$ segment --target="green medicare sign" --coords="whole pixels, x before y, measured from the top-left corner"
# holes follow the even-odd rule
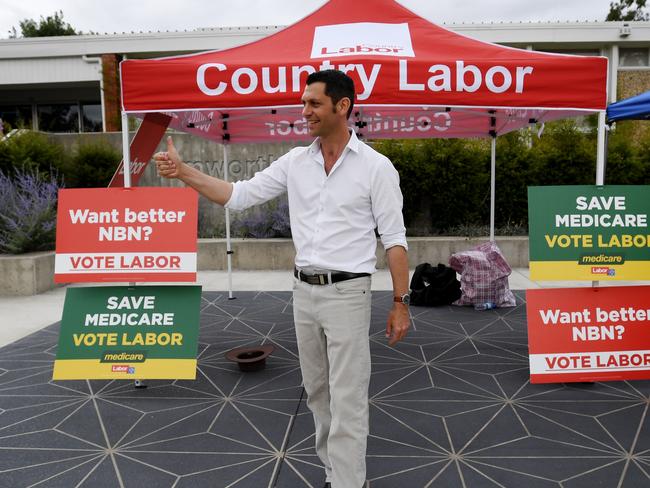
[[[58,347],[54,368],[53,379],[196,379],[196,360],[201,294],[201,286],[143,286],[139,287],[103,287],[69,288],[66,295]]]
[[[549,186],[528,188],[530,276],[534,280],[650,280],[650,230],[647,225],[650,212],[650,186]]]

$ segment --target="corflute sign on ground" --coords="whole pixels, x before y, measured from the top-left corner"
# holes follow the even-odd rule
[[[535,280],[650,280],[650,230],[648,226],[650,210],[650,186],[615,186],[562,186],[528,187],[529,222],[530,278]]]
[[[144,286],[140,287],[103,287],[71,288],[67,289],[56,360],[52,379],[196,379],[196,359],[201,293],[201,286]]]
[[[602,288],[544,289],[528,290],[526,294],[531,383],[576,382],[650,378],[650,286]]]
[[[77,282],[196,281],[197,221],[198,194],[190,188],[100,188],[94,189],[66,189],[59,192],[57,219],[55,283]]]

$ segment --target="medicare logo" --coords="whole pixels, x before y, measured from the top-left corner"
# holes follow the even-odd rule
[[[312,48],[311,58],[328,58],[355,55],[355,54],[379,56],[408,57],[414,57],[414,55],[408,23],[398,24],[370,23],[353,23],[346,24],[323,26],[317,26],[315,30]]]

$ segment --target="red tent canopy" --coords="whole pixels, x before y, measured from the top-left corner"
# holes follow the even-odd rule
[[[279,141],[309,139],[301,114],[300,98],[307,75],[316,70],[331,68],[343,69],[354,79],[358,94],[350,124],[364,138],[467,137],[502,134],[532,123],[603,110],[606,106],[607,58],[551,54],[504,47],[468,38],[431,23],[391,0],[362,1],[331,0],[321,8],[294,25],[259,41],[227,50],[149,60],[127,60],[121,63],[123,110],[129,113],[165,112],[173,117],[171,127],[220,141],[241,142]]]

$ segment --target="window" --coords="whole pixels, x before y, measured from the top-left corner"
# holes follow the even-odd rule
[[[45,103],[36,105],[37,123],[38,130],[45,132],[61,132],[65,133],[76,132],[103,132],[101,103],[97,102],[86,103],[74,102],[72,103]],[[2,119],[4,134],[15,128],[23,128],[32,129],[33,125],[32,112],[34,105],[0,105],[0,119]]]
[[[38,117],[38,127],[40,131],[51,132],[79,132],[79,106],[76,104],[60,104],[38,105],[37,109]]]
[[[103,128],[102,121],[102,113],[101,104],[84,104],[81,106],[82,110],[82,132],[102,132]]]
[[[25,128],[32,129],[32,115],[31,106],[27,105],[22,106],[0,106],[0,119],[2,119],[5,133],[9,133],[9,130],[19,128]]]
[[[624,67],[647,67],[649,64],[649,53],[648,48],[619,48],[619,66]]]

